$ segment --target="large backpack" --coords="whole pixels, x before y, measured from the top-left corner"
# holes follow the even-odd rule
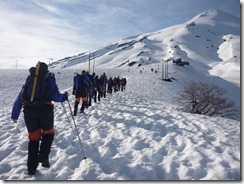
[[[42,106],[45,102],[50,101],[50,94],[49,81],[51,77],[47,69],[47,67],[43,67],[40,64],[39,69],[36,68],[38,67],[33,67],[29,69],[30,74],[27,78],[24,86],[22,96],[24,104],[31,106],[35,106],[37,107]],[[33,99],[32,97],[33,95]]]
[[[88,87],[89,78],[85,75],[81,75],[77,73],[74,77],[73,80],[73,89],[76,90],[84,89],[84,88]]]
[[[77,73],[74,77],[73,82],[73,88],[76,90],[81,89],[81,88],[83,84],[82,85],[81,75]]]

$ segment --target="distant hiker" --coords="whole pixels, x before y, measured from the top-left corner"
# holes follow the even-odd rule
[[[87,107],[88,100],[88,96],[87,89],[89,86],[89,81],[90,81],[88,76],[87,75],[85,70],[83,70],[81,74],[76,74],[73,79],[73,93],[71,94],[75,95],[74,115],[75,116],[77,115],[78,107],[79,104],[81,99],[82,99],[82,105],[80,111],[80,113],[83,113],[85,108]]]
[[[116,92],[120,90],[120,77],[118,76],[119,77],[115,77],[114,80],[114,92]]]
[[[28,133],[29,142],[28,147],[28,157],[27,161],[28,173],[31,175],[35,174],[38,166],[38,162],[41,162],[43,167],[50,168],[49,158],[49,154],[51,150],[51,146],[54,138],[54,106],[52,101],[59,102],[65,102],[68,98],[68,93],[61,94],[56,84],[54,74],[49,72],[46,64],[42,62],[38,62],[36,66],[29,69],[30,73],[26,80],[26,81],[18,95],[12,109],[11,119],[16,123],[21,111],[23,106],[24,118]]]
[[[87,71],[87,75],[89,79],[89,84],[87,89],[88,95],[88,102],[87,106],[91,106],[92,102],[93,88],[94,78],[92,77],[96,74],[95,73],[92,75],[89,74],[89,71]]]
[[[96,76],[98,76],[94,73],[96,72],[93,72],[92,77],[93,84],[92,87],[92,97],[95,103],[97,102],[97,92],[98,88],[97,90],[98,86],[98,81],[96,80]]]
[[[107,83],[108,84],[108,88],[107,92],[110,94],[112,94],[112,89],[113,91],[112,87],[113,89],[114,83],[112,77],[110,77]]]
[[[126,78],[122,78],[120,81],[121,89],[121,91],[124,91],[126,88],[126,82],[127,84]]]
[[[95,104],[96,103],[98,99],[99,102],[101,99],[101,84],[100,80],[96,74],[94,81],[94,92],[93,96]]]
[[[105,73],[102,73],[104,74],[100,76],[100,80],[101,90],[101,97],[107,98],[106,97],[106,92],[107,88],[106,90],[107,82],[107,77]]]

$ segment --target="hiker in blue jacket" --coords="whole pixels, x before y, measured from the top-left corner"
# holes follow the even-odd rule
[[[27,78],[26,81],[18,95],[12,109],[11,119],[16,123],[19,117],[22,107],[23,107],[24,118],[28,133],[29,142],[28,147],[28,157],[27,161],[28,173],[31,175],[35,174],[38,166],[38,162],[41,162],[43,167],[50,168],[49,155],[51,150],[51,146],[54,138],[54,106],[52,101],[57,102],[63,102],[68,100],[68,93],[61,94],[55,81],[54,74],[49,72],[46,64],[42,62],[38,62],[36,66],[29,69],[30,74]]]
[[[88,91],[87,91],[90,84],[90,80],[88,76],[87,77],[87,73],[84,69],[81,74],[78,73],[74,76],[73,81],[73,95],[75,95],[74,113],[74,117],[75,116],[77,115],[78,107],[79,104],[82,99],[82,105],[80,109],[80,113],[83,113],[85,108],[88,107]]]

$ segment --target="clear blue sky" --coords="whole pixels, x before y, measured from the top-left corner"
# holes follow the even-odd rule
[[[119,39],[144,33],[156,31],[167,27],[186,22],[195,16],[205,11],[212,9],[219,9],[236,16],[240,17],[240,0],[10,0],[0,0],[0,68],[3,68],[3,62],[8,67],[14,67],[17,62],[19,66],[25,65],[30,62],[35,63],[40,60],[48,63],[51,57],[55,60],[68,56],[75,55],[88,50],[99,48]]]

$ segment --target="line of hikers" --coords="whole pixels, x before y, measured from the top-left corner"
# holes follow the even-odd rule
[[[83,113],[85,108],[88,108],[92,103],[92,99],[96,104],[96,102],[101,100],[102,97],[106,98],[106,93],[112,94],[113,90],[115,92],[120,91],[124,91],[126,86],[126,78],[115,77],[113,80],[110,76],[109,80],[104,72],[99,78],[94,72],[91,76],[88,71],[82,70],[81,74],[77,73],[76,74],[73,79],[73,90],[72,94],[75,95],[74,114],[75,117],[77,115],[78,107],[79,104],[82,100],[82,104],[80,109],[80,113]]]
[[[54,104],[51,102],[62,102],[68,101],[69,105],[68,92],[60,93],[53,73],[49,72],[47,64],[42,62],[38,62],[35,67],[31,67],[29,70],[30,73],[18,94],[12,108],[11,118],[15,124],[17,122],[23,107],[24,118],[29,137],[27,163],[28,173],[31,175],[35,174],[39,163],[41,163],[43,167],[50,168],[49,156],[55,133],[54,128]],[[84,112],[84,108],[90,107],[93,98],[95,102],[100,101],[101,97],[106,97],[106,92],[111,94],[113,90],[115,91],[124,90],[126,85],[126,79],[121,79],[117,77],[113,79],[111,77],[107,80],[105,73],[99,78],[94,72],[91,76],[87,71],[82,71],[81,75],[77,73],[74,77],[73,93],[76,98],[74,108],[74,115],[77,115],[78,104],[82,98],[82,102],[81,112]]]

